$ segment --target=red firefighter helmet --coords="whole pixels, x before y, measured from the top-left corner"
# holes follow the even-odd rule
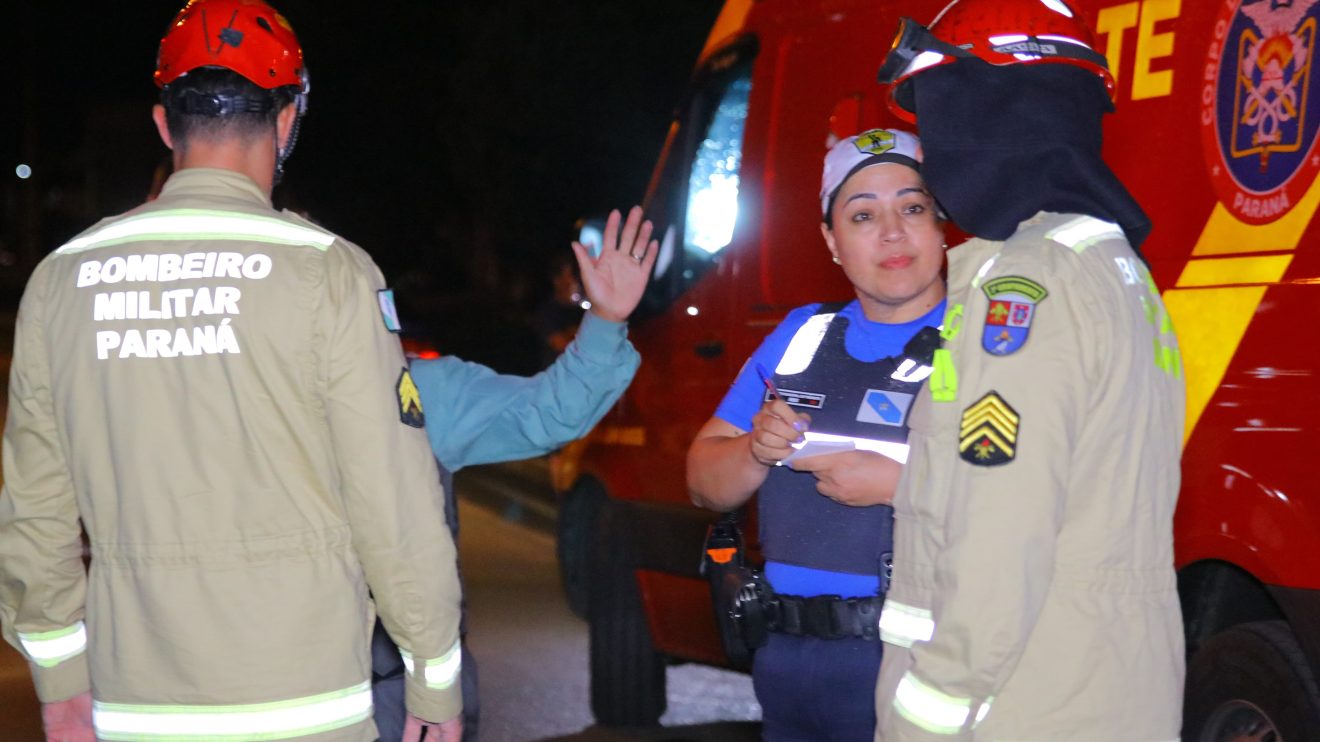
[[[1104,56],[1097,51],[1094,34],[1068,0],[952,0],[926,29],[909,18],[902,18],[892,46],[881,66],[878,77],[881,83],[890,85],[889,108],[899,117],[910,123],[917,122],[910,90],[904,83],[918,72],[965,58],[975,57],[994,65],[1029,64],[1068,64],[1093,72],[1101,79],[1112,103],[1115,93],[1115,84]]]
[[[231,70],[262,88],[269,89],[293,85],[305,91],[308,86],[301,48],[290,24],[273,8],[261,0],[190,0],[177,15],[161,40],[154,79],[157,85],[162,87],[194,69],[205,67],[219,67]]]

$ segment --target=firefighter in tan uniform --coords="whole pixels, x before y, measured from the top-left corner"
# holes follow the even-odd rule
[[[918,740],[1148,742],[1178,739],[1185,652],[1172,555],[1172,519],[1178,490],[1184,390],[1177,339],[1146,266],[1135,249],[1150,230],[1144,214],[1100,158],[1100,117],[1111,108],[1110,78],[1090,32],[1062,0],[955,0],[928,30],[906,19],[880,75],[891,87],[892,109],[921,126],[927,183],[955,223],[976,238],[950,251],[948,307],[933,375],[912,408],[909,460],[896,497],[894,573],[879,626],[886,648],[877,687],[878,741]]]
[[[390,331],[392,301],[372,260],[357,246],[269,204],[272,185],[292,142],[307,90],[300,47],[285,19],[259,0],[196,0],[182,10],[162,41],[156,79],[164,90],[154,118],[174,154],[175,172],[156,201],[98,224],[51,254],[31,276],[18,317],[4,448],[5,489],[0,496],[0,616],[5,638],[29,658],[50,739],[88,739],[119,740],[374,740],[368,644],[375,606],[408,664],[409,740],[435,725],[444,740],[459,739],[458,580],[437,472],[423,428],[424,412],[397,339]],[[83,574],[79,521],[91,540],[91,573]]]

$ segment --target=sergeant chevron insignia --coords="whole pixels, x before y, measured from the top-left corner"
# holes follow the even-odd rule
[[[962,415],[959,439],[960,457],[970,463],[979,466],[994,466],[1008,463],[1014,459],[1020,419],[1016,411],[995,392],[991,391],[965,409]]]
[[[401,372],[396,389],[399,405],[400,419],[403,424],[417,428],[423,428],[425,421],[420,393],[408,369],[404,367]]]

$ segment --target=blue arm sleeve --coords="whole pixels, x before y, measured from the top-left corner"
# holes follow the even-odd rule
[[[765,387],[756,369],[756,363],[762,364],[769,372],[773,373],[797,330],[818,310],[821,304],[812,304],[795,309],[769,334],[744,365],[735,379],[728,392],[715,411],[715,416],[733,425],[743,431],[751,430],[753,417],[759,410],[765,399]]]
[[[626,338],[626,324],[609,322],[587,312],[575,339],[550,368],[532,377],[501,375],[484,366],[450,357],[412,362],[411,371],[421,396],[427,420],[427,433],[435,456],[451,472],[470,465],[522,459],[542,455],[586,434],[622,394],[635,374],[641,358]]]

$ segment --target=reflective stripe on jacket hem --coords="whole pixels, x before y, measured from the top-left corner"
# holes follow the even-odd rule
[[[306,697],[268,703],[233,705],[152,705],[93,702],[93,722],[98,739],[116,741],[149,740],[154,742],[200,740],[273,740],[301,736],[343,728],[370,719],[373,709],[370,682],[365,681],[350,688]]]
[[[880,640],[893,645],[909,648],[916,642],[926,642],[932,638],[935,627],[931,611],[903,604],[890,598],[886,600],[879,621]]]
[[[75,253],[96,248],[143,241],[218,240],[253,241],[279,244],[312,246],[324,251],[336,240],[333,234],[281,219],[238,212],[198,209],[172,209],[131,216],[106,225],[61,246],[57,251],[62,254]]]
[[[892,707],[908,721],[927,731],[938,734],[953,734],[963,730],[974,704],[972,699],[950,696],[924,683],[909,671],[904,676],[898,685]],[[977,708],[976,722],[980,722],[990,710],[990,698]]]
[[[74,625],[61,629],[47,632],[29,633],[18,632],[18,637],[25,653],[30,661],[43,668],[51,668],[84,652],[87,645],[87,637],[84,621],[78,621]]]
[[[461,669],[461,643],[456,641],[452,647],[440,658],[426,660],[419,663],[423,670],[423,681],[428,688],[442,690],[451,686],[459,676]],[[400,649],[400,653],[409,676],[417,677],[418,662],[410,652]]]

